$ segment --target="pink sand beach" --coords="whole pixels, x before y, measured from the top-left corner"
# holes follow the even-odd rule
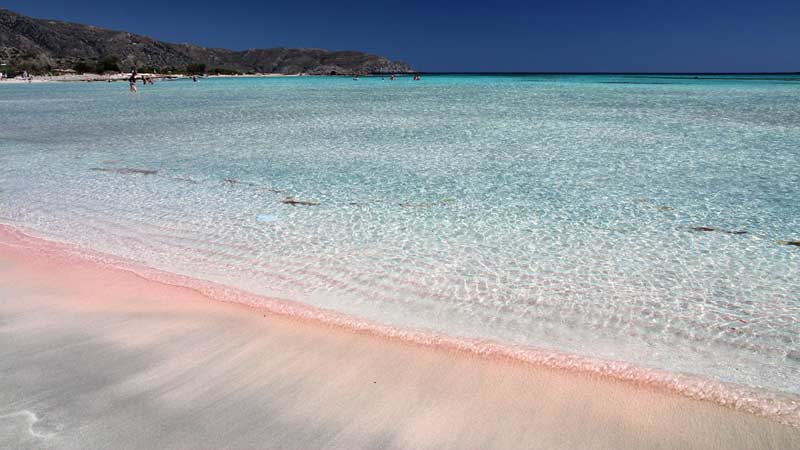
[[[61,254],[56,244],[26,239],[4,227],[0,239],[0,447],[40,449],[176,448],[485,449],[517,448],[542,449],[800,449],[800,428],[771,419],[632,382],[410,343],[307,320],[298,320],[253,308],[216,301],[195,290],[152,281],[132,272]]]

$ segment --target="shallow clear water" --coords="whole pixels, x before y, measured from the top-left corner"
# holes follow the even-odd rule
[[[0,85],[0,220],[36,233],[167,270],[399,326],[524,345],[690,373],[800,394],[800,248],[777,242],[800,238],[800,77],[542,76],[429,76],[416,83],[409,79],[285,78],[159,82],[132,96],[122,83]],[[281,202],[287,197],[320,204],[291,206]],[[712,227],[716,231],[694,231],[691,227]]]

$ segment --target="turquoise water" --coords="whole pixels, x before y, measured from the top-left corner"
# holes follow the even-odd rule
[[[157,82],[132,96],[124,83],[0,85],[0,221],[34,233],[165,270],[396,326],[491,340],[693,374],[800,395],[800,248],[778,242],[800,239],[800,76],[546,76],[425,76],[422,81],[306,77]],[[287,205],[286,198],[319,204]]]

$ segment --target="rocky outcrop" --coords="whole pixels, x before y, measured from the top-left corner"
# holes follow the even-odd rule
[[[379,56],[356,51],[331,51],[320,49],[288,48],[254,49],[242,51],[202,47],[189,44],[173,44],[130,33],[59,21],[37,19],[0,9],[0,62],[9,67],[38,71],[84,67],[99,67],[105,70],[128,71],[134,69],[163,72],[186,70],[187,66],[202,67],[211,72],[217,69],[247,73],[318,74],[390,73],[405,73],[413,71],[407,64]]]

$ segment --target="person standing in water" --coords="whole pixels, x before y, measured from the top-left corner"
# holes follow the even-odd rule
[[[137,92],[136,81],[136,74],[137,76],[136,70],[134,70],[128,80],[129,82],[130,88],[130,92],[135,93]]]

